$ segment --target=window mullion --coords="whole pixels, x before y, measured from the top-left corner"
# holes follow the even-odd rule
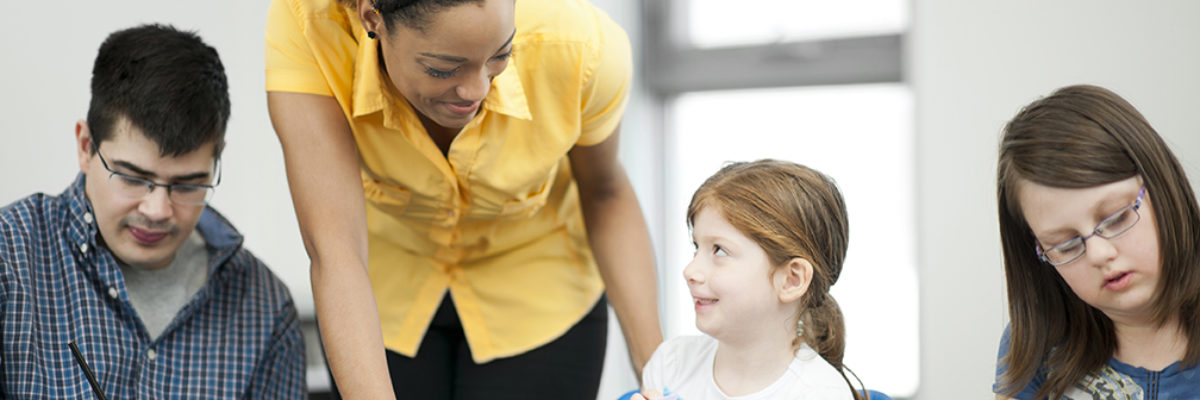
[[[647,50],[654,65],[648,67],[646,84],[653,91],[664,94],[673,94],[693,91],[777,87],[897,82],[902,79],[901,34],[772,44],[755,46],[707,49],[670,47]],[[652,40],[654,46],[661,45],[664,41]]]

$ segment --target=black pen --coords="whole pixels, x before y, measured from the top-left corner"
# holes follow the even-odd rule
[[[100,400],[107,400],[107,399],[95,377],[93,372],[74,341],[70,341],[69,346],[77,362],[81,367],[95,394]]]

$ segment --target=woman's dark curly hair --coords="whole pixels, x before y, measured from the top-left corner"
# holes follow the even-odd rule
[[[383,17],[385,25],[389,32],[394,32],[394,26],[398,23],[404,26],[424,33],[430,22],[430,17],[435,14],[450,7],[466,4],[482,5],[485,0],[373,0],[372,5]],[[353,8],[357,5],[357,0],[339,0],[343,5]]]

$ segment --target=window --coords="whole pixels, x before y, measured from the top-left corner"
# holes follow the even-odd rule
[[[687,40],[692,46],[703,48],[752,45],[806,40],[899,33],[907,24],[907,6],[904,2],[889,0],[791,1],[767,0],[742,0],[735,2],[712,0],[697,0],[686,3]]]
[[[907,2],[896,0],[854,0],[834,2],[752,0],[733,2],[667,0],[644,3],[644,81],[663,112],[664,148],[663,226],[662,305],[666,337],[697,333],[690,298],[681,273],[693,254],[684,216],[689,199],[700,183],[728,161],[747,161],[764,158],[786,159],[820,170],[837,180],[847,202],[852,234],[843,274],[832,290],[846,317],[848,337],[845,363],[859,375],[867,387],[900,398],[914,396],[919,380],[918,300],[917,291],[913,97],[902,80],[901,61],[902,33],[908,27]]]
[[[663,273],[664,317],[667,337],[700,333],[695,329],[691,299],[681,272],[693,253],[685,219],[686,207],[696,187],[728,161],[748,161],[763,158],[784,159],[812,167],[835,178],[845,198],[850,219],[850,244],[843,272],[831,291],[845,315],[848,337],[845,363],[873,389],[897,396],[915,393],[918,359],[915,225],[912,100],[908,88],[899,84],[719,91],[682,94],[672,102],[667,123],[670,134],[667,145],[672,151],[667,173],[674,178],[666,186],[666,252]]]

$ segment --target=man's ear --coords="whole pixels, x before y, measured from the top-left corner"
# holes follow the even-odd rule
[[[88,173],[93,146],[91,132],[85,120],[78,120],[75,125],[75,135],[77,147],[77,155],[80,169],[84,174]]]
[[[786,303],[790,303],[799,300],[807,291],[810,285],[813,275],[813,266],[809,260],[800,257],[796,257],[789,260],[783,267],[776,269],[773,278],[773,282],[777,291],[780,301]]]
[[[374,32],[378,37],[384,35],[386,29],[384,23],[382,15],[376,12],[371,0],[357,0],[357,14],[364,29],[369,32]]]

